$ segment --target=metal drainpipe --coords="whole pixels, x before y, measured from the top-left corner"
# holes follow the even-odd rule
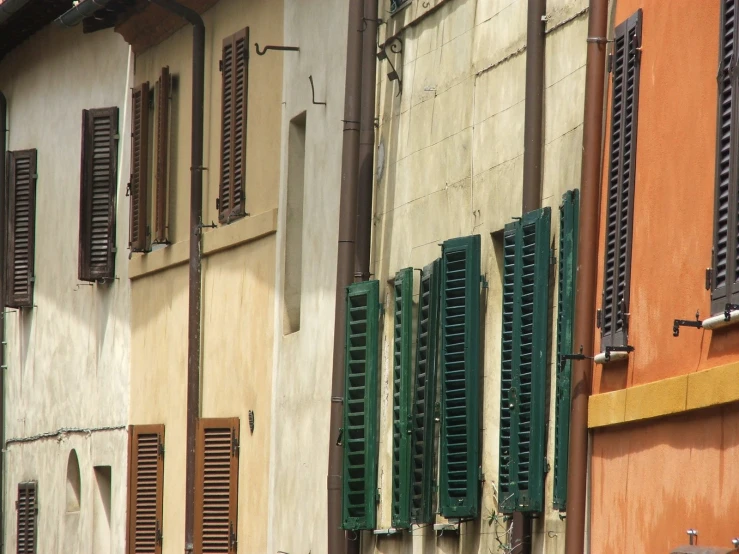
[[[193,26],[193,66],[192,99],[190,225],[188,333],[187,403],[186,449],[185,552],[192,552],[194,547],[195,459],[197,425],[200,414],[201,307],[202,259],[202,206],[204,111],[205,24],[198,13],[171,0],[148,0],[153,3],[183,18]]]
[[[0,454],[0,552],[4,552],[5,538],[4,528],[5,518],[4,470],[5,464],[5,398],[4,394],[5,376],[5,311],[4,307],[6,272],[5,256],[0,256],[0,302],[2,302],[2,310],[0,310],[0,366],[0,416],[0,443],[2,447]],[[7,104],[6,97],[0,91],[0,245],[6,245],[6,238],[5,234],[6,226],[5,216],[6,212],[6,164]]]
[[[580,224],[578,247],[578,265],[575,300],[574,346],[588,354],[594,352],[594,339],[596,304],[598,242],[599,238],[599,194],[600,190],[604,109],[606,38],[607,32],[608,0],[589,0],[589,30],[588,28],[582,162],[580,196]],[[565,554],[583,554],[585,550],[586,500],[588,453],[588,400],[591,392],[592,364],[590,360],[575,360],[572,365],[571,388],[571,402]]]
[[[341,513],[342,447],[336,444],[339,431],[342,424],[344,385],[345,289],[353,280],[354,271],[357,212],[357,196],[361,87],[363,0],[349,0],[345,94],[339,222],[335,316],[332,375],[327,492],[327,512],[328,554],[338,554],[358,551],[358,540],[349,540],[348,535],[341,530]]]
[[[362,44],[362,77],[359,160],[356,254],[355,261],[355,281],[367,281],[370,276],[370,252],[372,228],[373,177],[374,169],[376,74],[377,56],[378,0],[364,0],[364,18]]]
[[[524,166],[522,204],[522,214],[541,208],[542,186],[542,154],[545,46],[545,28],[546,0],[529,0],[527,19],[527,44],[525,98],[524,153]],[[512,546],[520,545],[517,549],[518,554],[530,554],[532,522],[530,515],[514,511],[512,522]]]

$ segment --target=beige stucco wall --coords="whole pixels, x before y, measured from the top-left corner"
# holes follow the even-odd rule
[[[6,552],[16,549],[16,499],[18,482],[38,480],[38,553],[93,553],[94,496],[98,493],[93,466],[109,466],[111,475],[110,544],[97,552],[123,553],[127,456],[127,431],[129,379],[129,321],[130,293],[127,272],[128,210],[125,195],[128,178],[129,140],[120,140],[119,149],[116,281],[105,285],[80,284],[77,279],[81,125],[82,109],[118,106],[120,136],[129,125],[129,77],[132,67],[127,44],[110,30],[82,37],[82,27],[64,30],[52,25],[31,37],[0,62],[0,88],[8,100],[8,150],[38,148],[38,171],[35,234],[35,276],[34,309],[6,312],[7,345],[5,379],[5,482],[4,499]],[[71,449],[76,451],[80,469],[81,499],[79,512],[66,514],[67,465]],[[62,428],[76,428],[82,431],[56,434]],[[50,432],[49,438],[36,438]],[[15,442],[25,437],[30,442]]]
[[[271,52],[264,57],[254,54],[254,44],[282,44],[282,2],[244,2],[240,0],[222,0],[202,15],[206,26],[205,123],[204,223],[219,222],[215,204],[220,176],[221,76],[218,68],[223,39],[249,25],[250,45],[247,139],[246,210],[252,215],[229,225],[204,230],[203,247],[201,417],[239,417],[240,423],[238,526],[239,552],[263,554],[267,543],[268,464],[270,448],[275,248],[279,179],[282,72],[282,54]],[[174,243],[148,254],[135,254],[130,263],[132,283],[131,424],[165,424],[164,503],[164,554],[180,553],[184,549],[186,401],[189,236],[192,31],[189,25],[136,58],[135,85],[148,80],[153,86],[163,66],[168,66],[176,81],[172,102],[172,130],[170,196],[170,238]],[[255,412],[255,430],[251,435],[248,423],[249,409]]]

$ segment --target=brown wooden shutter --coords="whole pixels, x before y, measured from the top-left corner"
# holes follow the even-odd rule
[[[148,208],[149,176],[148,166],[149,148],[149,83],[145,82],[133,89],[132,98],[132,116],[131,120],[132,130],[130,199],[130,247],[133,252],[147,252],[150,248],[150,234],[148,226]]]
[[[198,432],[196,448],[195,551],[199,554],[232,553],[236,551],[237,545],[238,464],[239,442],[239,418],[226,419],[201,419],[198,424]]]
[[[8,152],[8,207],[7,252],[7,281],[5,305],[14,308],[32,307],[33,303],[34,256],[35,244],[35,206],[37,162],[37,150]]]
[[[157,119],[157,140],[156,193],[155,230],[155,243],[168,243],[168,223],[167,219],[168,213],[168,185],[169,143],[169,117],[171,86],[171,78],[168,67],[163,67],[158,84]]]
[[[639,77],[640,71],[642,13],[641,9],[616,28],[612,58],[612,101],[610,157],[607,192],[607,212],[604,279],[601,328],[602,346],[627,344],[633,211],[635,183]]]
[[[138,425],[129,427],[129,455],[127,549],[128,554],[161,554],[162,550],[163,485],[164,475],[163,471],[164,461],[164,425]]]
[[[245,208],[246,145],[247,139],[248,73],[249,47],[249,28],[224,39],[221,64],[222,76],[222,141],[221,178],[219,194],[219,220],[223,223],[227,223],[246,214]]]
[[[739,272],[739,221],[737,210],[739,203],[737,188],[737,157],[739,153],[737,137],[737,126],[734,120],[739,75],[737,71],[737,62],[735,58],[736,38],[739,28],[736,11],[736,0],[721,0],[721,14],[718,89],[714,229],[712,287],[712,314],[724,311],[726,303],[739,303]]]
[[[118,131],[118,107],[83,111],[80,210],[79,256],[79,279],[85,281],[97,281],[114,279],[115,266],[115,214],[117,179]]]
[[[36,554],[37,550],[37,517],[38,511],[37,486],[37,482],[27,482],[18,484],[16,508],[17,514],[17,546],[16,550],[17,554]]]

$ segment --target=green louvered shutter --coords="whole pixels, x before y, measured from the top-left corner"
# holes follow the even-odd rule
[[[543,508],[546,427],[545,416],[547,361],[549,275],[550,257],[550,208],[545,208],[525,214],[521,220],[506,225],[504,233],[504,266],[501,371],[501,405],[499,479],[499,508],[503,513],[520,512],[540,512]]]
[[[413,405],[412,472],[411,522],[418,524],[427,524],[433,521],[433,498],[435,450],[434,446],[435,424],[434,417],[437,381],[436,377],[439,297],[439,274],[441,261],[438,259],[423,269],[420,283],[417,334],[414,397]]]
[[[406,268],[397,273],[394,280],[393,347],[393,453],[392,476],[392,514],[391,523],[394,528],[410,528],[410,490],[411,468],[411,396],[412,368],[411,364],[413,273],[413,268]]]
[[[442,246],[441,323],[442,346],[441,355],[442,385],[441,410],[442,414],[440,466],[440,510],[443,517],[474,518],[479,514],[479,474],[480,470],[479,439],[479,352],[480,254],[480,235],[447,240]]]
[[[347,286],[346,294],[345,379],[343,442],[344,448],[343,465],[342,527],[349,530],[374,529],[376,520],[377,476],[377,459],[378,455],[377,432],[378,419],[377,402],[378,379],[377,370],[379,301],[379,282],[367,281]]]
[[[573,190],[565,193],[560,209],[560,236],[559,241],[557,334],[556,381],[555,448],[553,505],[558,511],[566,511],[569,435],[570,419],[571,373],[572,359],[561,363],[561,355],[573,353],[573,344],[577,258],[579,211],[579,190]]]

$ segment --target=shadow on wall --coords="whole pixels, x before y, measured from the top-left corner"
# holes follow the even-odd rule
[[[71,450],[68,459],[67,467],[66,490],[66,508],[63,517],[63,538],[64,552],[79,552],[80,542],[79,532],[80,522],[81,500],[81,478],[78,458],[75,450]]]

